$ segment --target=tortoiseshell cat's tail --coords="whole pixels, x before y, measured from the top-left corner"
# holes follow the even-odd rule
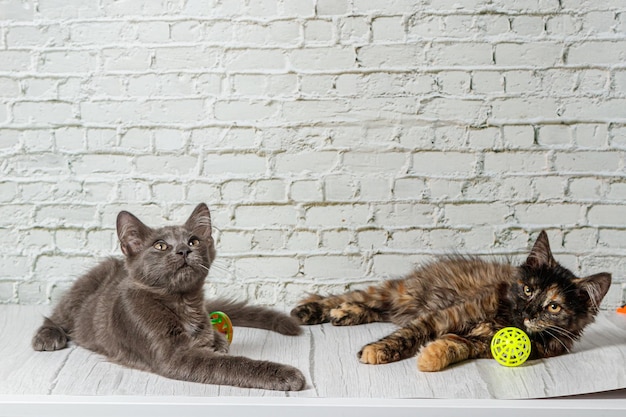
[[[221,311],[227,314],[231,320],[234,326],[249,327],[270,330],[285,335],[295,336],[301,333],[301,327],[295,319],[281,312],[264,307],[248,305],[246,302],[220,299],[208,300],[204,303],[208,314],[214,311]]]

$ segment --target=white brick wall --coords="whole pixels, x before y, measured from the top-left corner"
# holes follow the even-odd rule
[[[38,303],[56,299],[76,276],[105,255],[118,254],[113,220],[120,209],[130,210],[154,225],[183,221],[197,202],[207,201],[213,212],[220,257],[210,275],[209,292],[256,299],[265,304],[290,305],[306,291],[336,291],[404,273],[412,265],[449,250],[516,257],[525,253],[540,229],[547,228],[557,257],[580,275],[607,269],[614,274],[614,284],[604,306],[611,309],[625,301],[626,269],[626,4],[621,0],[384,0],[0,0],[0,302]]]

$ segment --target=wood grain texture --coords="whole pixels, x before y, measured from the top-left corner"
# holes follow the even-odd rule
[[[422,373],[417,370],[415,358],[386,365],[366,365],[359,363],[355,355],[362,346],[387,334],[395,327],[391,324],[379,323],[349,327],[334,327],[329,324],[305,327],[302,336],[288,337],[257,329],[236,328],[231,354],[276,361],[296,366],[306,375],[308,384],[304,391],[287,393],[182,382],[112,364],[103,357],[74,345],[58,352],[34,352],[30,346],[30,339],[48,308],[39,306],[6,305],[0,307],[0,332],[3,336],[0,346],[0,398],[10,396],[118,396],[227,397],[372,398],[399,399],[416,398],[517,399],[556,397],[622,389],[626,388],[626,317],[610,312],[603,312],[569,354],[554,358],[528,362],[519,368],[506,368],[491,360],[477,360],[465,362],[438,373]]]

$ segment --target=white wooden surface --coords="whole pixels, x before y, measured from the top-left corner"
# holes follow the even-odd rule
[[[626,316],[605,312],[587,331],[571,353],[557,358],[528,362],[520,368],[504,368],[492,360],[469,361],[438,373],[417,372],[414,359],[381,366],[361,365],[355,357],[361,346],[386,334],[394,327],[388,323],[339,328],[328,325],[305,327],[303,336],[287,337],[256,329],[236,328],[231,353],[278,361],[296,366],[304,372],[309,383],[305,391],[288,393],[206,385],[176,381],[109,363],[102,357],[74,345],[58,352],[33,352],[29,342],[48,307],[7,305],[0,308],[0,415],[41,415],[41,410],[58,410],[60,415],[68,415],[67,404],[73,404],[72,410],[109,410],[112,414],[118,408],[141,410],[165,410],[176,405],[188,407],[188,415],[194,415],[194,410],[227,408],[232,399],[244,416],[257,406],[264,410],[278,408],[268,413],[275,417],[277,410],[289,410],[293,407],[315,408],[320,412],[334,404],[341,409],[356,413],[364,406],[375,409],[379,403],[400,410],[443,408],[451,412],[461,405],[484,412],[484,408],[504,412],[515,404],[535,404],[544,411],[557,406],[562,410],[596,408],[620,411],[622,416],[626,407],[626,391],[617,391],[608,396],[528,402],[492,401],[496,399],[519,399],[557,397],[622,389],[626,388]],[[159,411],[150,411],[151,416],[159,415]],[[453,399],[444,401],[423,399]]]

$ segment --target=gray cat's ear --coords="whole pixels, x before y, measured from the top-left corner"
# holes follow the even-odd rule
[[[122,252],[127,256],[133,256],[140,252],[145,240],[151,232],[150,228],[142,223],[137,217],[126,211],[121,211],[117,217],[117,232],[121,245]]]
[[[199,237],[206,239],[210,238],[212,233],[212,226],[210,212],[206,204],[201,202],[194,210],[185,224],[185,227]]]
[[[592,307],[598,308],[602,300],[610,288],[612,277],[610,273],[599,273],[587,277],[574,280],[574,282],[580,290],[588,294],[590,301]]]
[[[551,251],[547,234],[543,229],[539,235],[526,261],[526,265],[530,266],[532,268],[537,268],[543,266],[553,267],[558,264],[554,258]]]

